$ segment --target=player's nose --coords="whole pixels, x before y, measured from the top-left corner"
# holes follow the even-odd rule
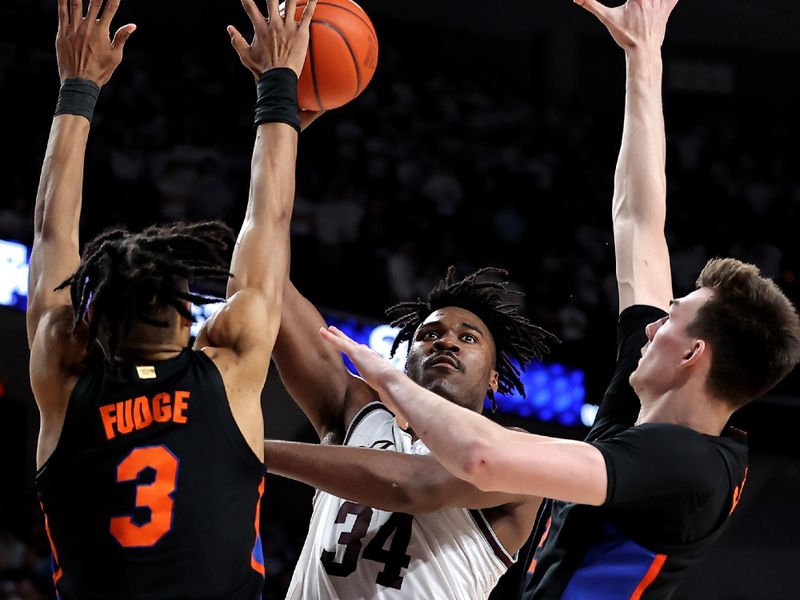
[[[455,337],[450,334],[446,334],[436,340],[433,345],[433,349],[438,352],[447,351],[457,353],[460,348]]]

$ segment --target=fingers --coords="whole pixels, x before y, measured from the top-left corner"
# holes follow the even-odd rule
[[[136,24],[127,24],[116,31],[112,41],[112,48],[116,50],[118,49],[121,51],[129,38],[136,29]]]
[[[359,344],[338,328],[334,326],[330,326],[328,329],[340,342],[346,345],[355,346],[359,346]]]
[[[241,3],[250,20],[254,27],[254,28],[259,27],[265,22],[265,17],[263,16],[253,0],[241,0]]]
[[[108,0],[104,7],[101,22],[108,26],[109,26],[117,11],[120,5],[120,0]]]
[[[235,50],[241,57],[243,54],[249,48],[249,44],[240,32],[233,26],[228,26],[227,30],[230,36],[232,45]]]
[[[90,0],[89,3],[87,13],[87,20],[89,24],[93,24],[97,20],[100,9],[102,4],[102,0]]]
[[[267,0],[268,10],[268,15],[271,22],[277,22],[281,22],[279,9],[279,4],[278,0]],[[288,5],[287,7],[286,13],[289,14]]]
[[[574,0],[575,3],[595,15],[601,22],[605,23],[610,9],[596,0]]]
[[[301,27],[309,27],[315,11],[317,4],[317,0],[308,0],[303,13],[300,24]]]
[[[320,329],[320,333],[324,339],[330,343],[335,347],[341,351],[345,352],[345,345],[343,340],[333,333],[333,328],[327,329],[329,328],[321,327]]]
[[[297,0],[287,0],[285,4],[284,11],[284,21],[292,20],[296,20],[294,16],[296,12],[296,8]]]
[[[331,326],[327,328],[323,327],[319,329],[323,337],[332,343],[337,347],[343,350],[348,347],[348,343],[355,343],[340,330],[334,326]]]
[[[58,14],[59,32],[65,32],[69,25],[69,13],[68,0],[58,0]]]
[[[676,6],[679,0],[664,0],[663,6],[667,9],[667,13],[668,15],[672,13],[672,12]]]
[[[81,23],[83,15],[82,14],[82,0],[71,0],[71,5],[70,22],[74,28],[78,26],[77,25]]]

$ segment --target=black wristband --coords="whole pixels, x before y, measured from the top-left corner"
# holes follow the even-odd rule
[[[93,114],[100,92],[100,87],[94,82],[89,80],[77,78],[74,78],[65,80],[60,89],[55,115],[70,114],[84,116],[91,122]]]
[[[273,68],[264,73],[259,80],[257,86],[258,97],[256,107],[254,124],[256,128],[263,123],[278,122],[290,125],[299,133],[300,129],[300,123],[297,90],[298,77],[291,68]]]

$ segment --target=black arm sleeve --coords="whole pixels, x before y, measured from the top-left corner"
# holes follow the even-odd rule
[[[666,315],[664,311],[655,307],[643,305],[634,305],[624,310],[619,316],[617,332],[617,362],[614,374],[601,402],[594,424],[586,440],[596,439],[602,431],[613,425],[621,425],[630,426],[634,424],[640,409],[640,403],[629,383],[629,377],[636,367],[641,356],[641,351],[647,340],[644,327]]]
[[[683,426],[668,424],[646,424],[630,428],[607,439],[590,443],[601,451],[606,463],[608,478],[608,492],[604,505],[608,507],[653,512],[692,514],[717,496],[724,498],[729,487],[726,467],[715,448],[699,433]]]

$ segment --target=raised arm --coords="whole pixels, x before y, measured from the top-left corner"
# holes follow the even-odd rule
[[[436,459],[450,472],[481,490],[550,498],[583,504],[600,505],[606,499],[607,477],[604,459],[599,450],[587,443],[553,438],[507,430],[481,415],[450,402],[416,384],[403,373],[393,368],[387,360],[362,344],[357,344],[336,328],[320,332],[332,345],[349,356],[365,379],[379,394],[381,399],[395,414],[400,425],[409,425],[426,444]]]
[[[286,19],[280,16],[277,0],[268,0],[270,19],[265,18],[252,0],[241,0],[254,28],[253,44],[248,44],[236,28],[228,27],[232,44],[242,62],[253,74],[258,84],[259,102],[256,114],[256,136],[251,165],[251,180],[247,210],[233,254],[226,305],[207,322],[196,343],[196,347],[212,346],[230,348],[238,356],[256,361],[261,368],[245,370],[258,374],[262,385],[268,364],[266,360],[272,349],[279,328],[282,296],[289,263],[289,225],[294,199],[295,171],[299,118],[296,97],[296,82],[307,53],[310,21],[317,1],[311,0],[307,5],[300,22],[294,20],[296,0],[289,0]]]
[[[669,255],[664,231],[666,214],[665,133],[661,95],[662,69],[661,47],[663,43],[668,19],[678,0],[629,0],[622,6],[609,8],[594,0],[575,0],[582,6],[594,14],[608,29],[617,44],[625,50],[627,69],[626,103],[622,141],[615,176],[615,188],[612,209],[620,312],[634,304],[650,305],[666,310],[672,297],[672,288]]]
[[[346,428],[355,413],[366,404],[378,398],[373,390],[360,379],[348,371],[339,352],[324,341],[318,333],[320,328],[325,326],[325,321],[317,309],[287,279],[281,318],[281,326],[272,356],[278,368],[283,382],[292,397],[304,412],[316,430],[321,440],[326,443],[341,443]]]
[[[56,46],[59,74],[62,86],[45,156],[35,205],[34,238],[29,275],[29,302],[26,316],[28,341],[32,347],[42,317],[51,309],[70,305],[69,290],[53,290],[73,274],[79,264],[79,227],[85,154],[93,108],[101,87],[107,83],[116,68],[120,64],[125,43],[136,27],[130,24],[120,28],[111,40],[109,34],[110,23],[119,5],[119,0],[107,1],[102,17],[97,20],[103,0],[92,0],[84,18],[81,3],[59,0]]]

